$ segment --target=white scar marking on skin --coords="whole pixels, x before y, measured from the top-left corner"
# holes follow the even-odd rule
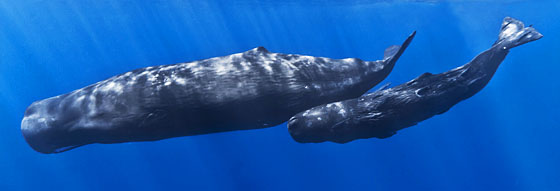
[[[74,104],[77,104],[75,105],[79,104],[85,99],[85,95],[82,95],[80,96],[74,100]]]
[[[196,61],[192,62],[181,64],[181,70],[183,71],[187,69],[189,69],[195,76],[200,74],[203,69],[204,71],[204,67],[198,62],[200,61]],[[210,60],[212,59],[207,59]]]
[[[233,64],[231,63],[233,62],[231,58],[230,59],[226,59],[226,60],[220,63],[216,63],[214,67],[215,71],[217,75],[223,75],[227,74],[236,70]]]
[[[152,83],[153,84],[154,84],[159,76],[159,73],[158,73],[153,72],[149,74],[148,77],[148,81]]]
[[[322,114],[322,112],[320,111],[313,111],[308,114],[310,115],[317,116]]]
[[[195,62],[189,62],[191,63],[186,63],[185,66],[187,68],[193,68],[197,66],[197,63]]]
[[[242,57],[242,53],[239,53],[224,57],[223,57],[219,60],[213,63],[213,68],[217,75],[224,75],[229,73],[234,72],[237,70],[234,66],[233,64],[234,60],[237,60]]]
[[[168,65],[170,66],[165,66],[158,70],[161,71],[166,71],[170,70],[175,69],[179,66],[177,65]]]
[[[94,94],[90,94],[88,98],[89,99],[89,103],[88,105],[89,111],[88,115],[94,115],[96,112],[95,104],[96,100],[95,96],[92,95]]]
[[[186,80],[183,78],[176,78],[175,80],[178,84],[182,85],[186,85]]]
[[[347,59],[342,59],[343,62],[348,64],[352,64],[355,63],[355,59],[353,58],[345,58]]]
[[[111,91],[121,94],[123,91],[124,86],[122,84],[111,81],[111,82],[108,83],[100,87],[99,88],[100,91],[108,92]]]
[[[293,75],[293,71],[296,71],[300,69],[293,64],[293,63],[288,61],[282,60],[282,63],[287,66],[287,67],[291,69]]]
[[[346,110],[342,108],[337,112],[341,115],[344,116],[346,115]]]
[[[243,70],[248,71],[250,70],[250,63],[245,61],[244,61],[239,64],[242,66]]]
[[[275,62],[271,61],[267,61],[269,60],[265,61],[264,60],[263,66],[265,69],[266,70],[270,73],[274,72],[273,71],[272,67],[269,65]]]
[[[142,76],[146,75],[151,71],[146,70],[146,71],[141,72],[143,73],[138,74],[138,76]],[[134,76],[133,78],[135,78]]]
[[[127,85],[131,86],[129,85],[134,85],[135,84],[137,80],[136,76],[132,76],[134,77],[130,77],[132,78],[126,82],[127,84]]]
[[[226,66],[219,64],[215,67],[215,70],[218,75],[222,75],[226,73],[227,73],[228,69],[227,71]]]
[[[340,102],[334,102],[336,103],[327,104],[328,109],[329,108],[334,106],[332,105],[336,106],[336,107],[338,110],[338,114],[344,116],[346,115],[346,110],[344,109],[344,105]]]

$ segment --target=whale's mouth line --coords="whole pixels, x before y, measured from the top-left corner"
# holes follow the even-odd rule
[[[81,145],[77,145],[67,146],[55,149],[52,153],[60,153],[68,151],[82,146],[86,144],[79,144]]]

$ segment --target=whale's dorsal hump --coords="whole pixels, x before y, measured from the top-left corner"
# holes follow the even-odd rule
[[[254,48],[248,51],[248,52],[261,53],[269,53],[269,51],[265,48],[261,46]]]

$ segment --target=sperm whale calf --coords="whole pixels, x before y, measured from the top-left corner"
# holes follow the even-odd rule
[[[294,140],[304,143],[329,141],[339,143],[346,143],[357,139],[372,138],[389,138],[399,130],[412,126],[435,115],[441,114],[447,111],[456,104],[476,94],[489,82],[511,48],[542,38],[543,36],[532,27],[525,27],[521,21],[508,17],[503,20],[499,37],[492,47],[478,55],[470,62],[462,66],[440,74],[426,73],[408,82],[392,88],[386,88],[357,98],[321,105],[299,113],[290,119],[288,123],[288,130]]]

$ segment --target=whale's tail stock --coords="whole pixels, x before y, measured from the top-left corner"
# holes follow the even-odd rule
[[[501,30],[499,35],[499,39],[495,42],[493,46],[499,46],[499,48],[510,49],[526,43],[534,41],[539,39],[544,36],[531,26],[527,27],[520,21],[510,17],[506,17],[503,21],[501,28]]]

